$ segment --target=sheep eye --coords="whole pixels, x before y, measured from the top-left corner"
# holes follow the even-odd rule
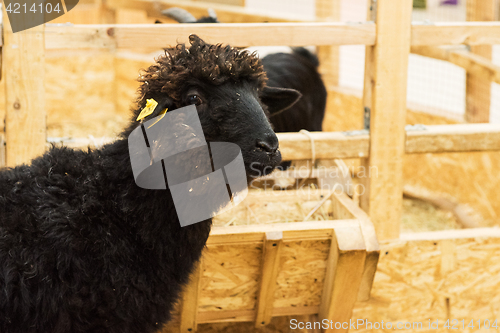
[[[189,95],[187,101],[189,105],[193,105],[192,104],[198,105],[202,104],[203,101],[202,100],[198,95]]]

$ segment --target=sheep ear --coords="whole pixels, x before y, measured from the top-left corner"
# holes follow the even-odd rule
[[[302,94],[298,91],[294,89],[282,88],[265,86],[267,87],[264,87],[260,96],[262,102],[267,106],[271,116],[273,116],[291,107],[301,98]]]

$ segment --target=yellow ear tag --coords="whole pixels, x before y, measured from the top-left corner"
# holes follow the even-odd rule
[[[162,111],[157,115],[162,117],[158,117],[160,118],[156,120],[153,124],[148,127],[148,129],[150,128],[161,120],[167,112],[168,110],[168,108],[166,108],[166,109]]]
[[[136,121],[138,121],[144,118],[153,113],[153,112],[158,104],[154,99],[147,99],[147,101],[146,105],[141,112],[137,118]]]

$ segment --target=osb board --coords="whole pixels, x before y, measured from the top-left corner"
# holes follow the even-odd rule
[[[488,319],[492,321],[500,317],[500,250],[500,238],[472,238],[431,241],[401,241],[382,245],[380,258],[370,301],[356,303],[352,319],[367,319],[372,322],[417,322],[428,323],[428,318],[432,321],[439,320],[440,326],[439,330],[408,330],[408,332],[449,332],[443,325],[448,318],[464,319],[468,323],[473,319]],[[380,330],[360,329],[355,332],[375,332]],[[460,330],[460,332],[472,332],[471,329]]]
[[[75,51],[49,50],[46,54],[45,81],[47,116],[47,137],[87,137],[91,135],[95,137],[115,137],[126,124],[125,112],[118,112],[114,107],[115,94],[113,65],[114,61],[113,55],[108,52],[79,50]],[[4,99],[5,91],[3,79],[0,88],[0,114],[3,119],[5,112],[5,104]],[[0,125],[3,130],[3,121]]]
[[[462,203],[466,203],[482,216],[482,226],[490,226],[499,225],[500,207],[499,194],[500,176],[496,170],[496,166],[500,165],[500,151],[490,153],[461,153],[433,155],[427,154],[420,156],[406,156],[404,174],[405,184],[424,188],[437,193],[449,194]]]
[[[275,293],[274,308],[291,307],[308,307],[320,305],[326,269],[326,262],[328,257],[331,241],[302,241],[300,242],[288,242],[284,243],[281,249],[281,254],[279,271]]]
[[[125,125],[121,113],[116,111],[114,105],[115,95],[113,65],[114,59],[113,55],[107,52],[91,51],[48,51],[46,61],[46,84],[48,137],[74,136],[85,137],[92,135],[96,137],[107,136],[116,136]]]
[[[116,109],[124,116],[128,116],[130,110],[134,103],[133,103],[137,96],[137,90],[139,86],[137,79],[139,76],[140,70],[148,67],[154,63],[156,54],[145,54],[147,55],[125,52],[120,52],[116,54],[114,66],[115,72],[115,91],[116,95],[115,104]]]
[[[500,192],[500,174],[495,170],[495,166],[500,165],[500,152],[473,152],[471,153],[454,153],[407,155],[404,161],[404,184],[440,195],[453,198],[460,203],[470,205],[473,211],[479,213],[482,226],[500,225],[500,200],[496,200]],[[324,131],[340,131],[357,130],[361,128],[362,120],[362,105],[359,92],[347,89],[334,88],[329,90],[328,103],[324,124]],[[407,123],[412,125],[417,124],[433,125],[438,124],[452,124],[457,122],[443,117],[411,110],[407,111]]]
[[[241,244],[243,245],[209,246],[203,254],[203,272],[201,280],[201,288],[198,306],[200,312],[213,311],[244,310],[255,310],[261,272],[262,256],[262,244],[256,245]],[[283,244],[280,260],[273,307],[278,308],[319,306],[320,304],[327,261],[331,241],[290,241]]]
[[[201,288],[198,306],[200,311],[251,310],[255,308],[258,289],[258,280],[260,275],[262,251],[262,244],[258,245],[242,245],[216,246],[208,247],[203,255],[203,272],[201,280]]]

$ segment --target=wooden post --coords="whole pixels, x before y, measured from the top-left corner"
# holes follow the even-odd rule
[[[465,120],[468,122],[478,123],[489,122],[490,112],[491,90],[491,82],[475,75],[471,73],[466,73],[466,107]],[[495,0],[467,0],[467,21],[493,21],[495,16]],[[472,45],[471,52],[490,60],[492,56],[492,45]]]
[[[4,11],[4,34],[3,57],[5,80],[6,108],[5,128],[6,152],[6,165],[10,167],[24,163],[28,163],[35,157],[41,155],[45,151],[46,135],[46,121],[44,75],[45,50],[44,45],[44,25],[39,26],[15,33],[13,33],[7,16]]]
[[[317,51],[320,64],[319,70],[327,87],[336,86],[339,84],[339,46],[318,46]],[[329,21],[340,21],[341,0],[316,0],[316,17],[318,20]]]
[[[349,327],[335,327],[335,323],[348,323],[352,315],[353,308],[358,296],[359,289],[362,279],[366,255],[366,249],[360,226],[360,224],[354,224],[346,228],[335,228],[332,236],[332,240],[328,259],[323,292],[319,312],[319,317],[321,321],[328,320],[329,324],[329,328],[322,331],[326,332],[348,332]]]
[[[280,251],[282,243],[283,233],[281,232],[267,232],[265,238],[263,249],[262,274],[261,276],[259,294],[257,304],[257,313],[255,323],[255,327],[259,328],[268,324],[272,318],[274,295],[277,277],[279,272],[280,255]]]
[[[369,112],[370,146],[368,158],[364,160],[365,176],[362,180],[365,190],[360,199],[360,205],[369,215],[375,226],[377,234],[379,240],[397,239],[399,235],[402,206],[402,192],[403,188],[402,175],[403,159],[405,151],[405,128],[407,72],[410,42],[412,0],[378,0],[376,4],[376,31],[377,37],[375,46],[367,47],[366,55],[365,72],[364,104]]]

